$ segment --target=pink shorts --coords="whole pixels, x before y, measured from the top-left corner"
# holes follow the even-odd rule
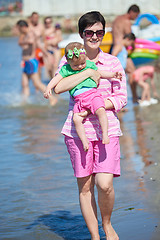
[[[89,145],[89,149],[86,153],[83,149],[83,146],[81,140],[77,138],[77,139],[72,138],[67,136],[65,136],[65,141],[68,151],[69,152],[72,165],[74,172],[74,176],[78,178],[89,176],[89,175],[99,173],[109,173],[113,174],[114,178],[120,176],[120,150],[119,137],[111,137],[110,139],[110,143],[108,144],[102,144],[102,141],[90,141]]]
[[[74,113],[82,112],[88,109],[90,110],[92,114],[95,114],[96,110],[100,108],[101,107],[105,108],[105,105],[104,100],[100,93],[97,92],[97,89],[94,88],[90,90],[78,95],[74,97],[75,102],[74,109],[73,108]]]

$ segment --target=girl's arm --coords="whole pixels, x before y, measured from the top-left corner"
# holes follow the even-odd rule
[[[77,74],[72,75],[65,78],[64,77],[62,82],[61,80],[56,86],[54,89],[55,93],[59,94],[70,90],[83,81],[87,78],[89,77],[93,79],[97,84],[97,86],[100,78],[100,73],[97,71],[92,69],[88,69],[86,70],[81,72]]]
[[[151,79],[151,85],[153,93],[153,94],[155,97],[159,97],[158,92],[157,92],[154,80],[154,74]]]
[[[111,72],[98,70],[98,71],[101,75],[102,78],[116,78],[122,80],[122,73],[120,72]]]
[[[44,93],[44,97],[48,99],[51,94],[52,94],[52,89],[64,78],[60,75],[62,74],[58,74],[53,78],[52,79],[47,86],[45,92]]]
[[[149,74],[149,71],[144,69],[142,69],[139,75],[139,81],[143,81],[143,78],[144,74]]]

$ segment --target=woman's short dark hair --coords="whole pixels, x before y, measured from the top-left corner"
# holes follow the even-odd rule
[[[18,26],[21,27],[28,27],[28,23],[24,20],[19,20],[17,23]]]
[[[132,11],[136,13],[140,13],[140,7],[139,9],[138,5],[134,4],[135,5],[131,5],[129,8],[127,13],[130,13],[128,12]]]
[[[101,22],[103,26],[104,31],[105,29],[105,20],[103,16],[102,16],[100,12],[96,11],[90,11],[92,12],[87,12],[87,13],[81,16],[78,22],[79,32],[80,36],[82,36],[83,32],[87,26],[91,26],[98,22]]]

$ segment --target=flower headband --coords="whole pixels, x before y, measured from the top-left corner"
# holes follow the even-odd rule
[[[79,58],[79,55],[82,54],[86,54],[86,53],[85,49],[77,49],[76,46],[73,50],[69,49],[67,55],[67,59],[73,59],[74,54],[77,58]]]

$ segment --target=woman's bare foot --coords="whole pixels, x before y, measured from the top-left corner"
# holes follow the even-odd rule
[[[106,239],[109,240],[119,240],[119,238],[117,234],[113,228],[111,224],[112,223],[108,224],[104,226],[104,230],[106,235]]]

